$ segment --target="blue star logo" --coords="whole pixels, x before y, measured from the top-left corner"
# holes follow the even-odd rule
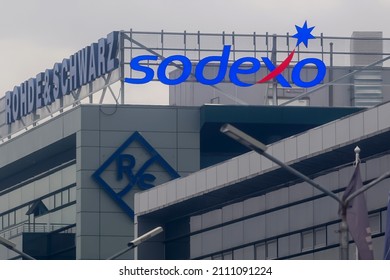
[[[307,49],[308,45],[308,40],[311,39],[315,39],[315,35],[314,37],[311,33],[315,26],[308,28],[307,23],[307,21],[305,21],[304,25],[301,27],[295,25],[297,32],[296,34],[292,36],[298,40],[296,45],[297,47],[300,43],[304,43],[304,44]]]

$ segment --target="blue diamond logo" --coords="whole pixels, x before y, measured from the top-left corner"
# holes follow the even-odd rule
[[[172,179],[180,177],[179,175],[164,159],[146,140],[139,132],[134,132],[91,176],[97,181],[97,182],[131,219],[134,219],[134,211],[123,198],[136,187],[141,190],[149,189],[155,186],[156,176],[148,171],[153,167],[159,169],[159,173],[164,172]],[[145,151],[145,155],[140,158],[134,154],[124,153],[131,145],[137,145],[137,150],[142,149]],[[117,184],[114,186],[112,182],[103,176],[104,172],[113,167],[115,171]]]

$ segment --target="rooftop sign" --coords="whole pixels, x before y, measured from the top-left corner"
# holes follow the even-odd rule
[[[6,123],[10,124],[34,112],[38,109],[51,104],[62,97],[68,95],[73,91],[87,84],[119,67],[118,50],[118,38],[119,32],[112,32],[105,38],[100,39],[98,42],[86,47],[61,62],[63,63],[56,63],[53,68],[41,73],[17,86],[11,91],[6,92]]]
[[[295,47],[285,60],[281,62],[279,66],[274,65],[272,61],[267,57],[261,58],[270,73],[255,83],[245,83],[239,79],[239,75],[252,75],[259,71],[261,67],[260,61],[254,57],[242,57],[233,62],[228,71],[229,58],[231,51],[231,45],[224,45],[221,55],[203,57],[196,66],[193,74],[192,71],[193,66],[191,61],[187,56],[177,54],[164,58],[158,66],[157,71],[158,80],[162,83],[168,85],[177,85],[186,81],[191,75],[195,76],[197,82],[207,85],[213,86],[222,82],[225,78],[227,71],[231,83],[241,87],[249,87],[255,84],[267,82],[275,78],[282,87],[291,88],[290,83],[283,77],[282,73],[290,64],[294,56],[297,47],[302,43],[308,48],[308,41],[316,38],[311,33],[314,27],[308,27],[306,20],[302,27],[296,26],[297,33],[291,37],[298,39]],[[296,86],[304,88],[312,87],[322,82],[326,74],[326,67],[324,62],[317,58],[310,57],[299,61],[293,68],[291,77],[292,81]],[[160,57],[156,55],[140,55],[132,59],[130,63],[131,70],[137,71],[143,74],[143,77],[138,78],[125,77],[124,82],[132,84],[144,84],[154,80],[155,72],[149,65],[151,61],[157,61]],[[308,81],[302,80],[300,75],[303,68],[308,64],[313,65],[317,68],[317,74],[312,80]],[[204,68],[211,63],[216,63],[218,66],[218,72],[215,77],[207,78],[204,75]],[[171,78],[167,77],[166,71],[168,66],[177,64],[182,71],[179,77]]]

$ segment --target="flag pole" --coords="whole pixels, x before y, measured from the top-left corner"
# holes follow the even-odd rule
[[[339,231],[340,251],[340,259],[343,260],[348,260],[349,258],[349,247],[348,228],[346,214],[346,207],[344,203],[342,203],[342,208],[341,215],[341,221],[339,227]]]
[[[385,231],[385,240],[384,251],[384,255],[383,259],[386,260],[390,260],[390,193],[389,191],[387,210],[387,219]]]
[[[348,260],[349,258],[349,238],[348,234],[347,213],[347,206],[350,199],[346,199],[341,201],[340,204],[341,211],[340,215],[341,221],[339,227],[339,231],[340,251],[340,259],[343,260]],[[360,162],[360,149],[357,145],[354,150],[355,154],[355,159],[354,164],[355,168],[357,167],[359,162]]]

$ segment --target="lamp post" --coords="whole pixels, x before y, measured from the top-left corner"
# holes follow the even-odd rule
[[[16,248],[16,244],[2,237],[0,237],[0,244],[4,246],[10,250],[15,252],[25,258],[30,260],[34,260],[36,259],[27,254],[21,251]]]
[[[108,260],[113,260],[124,254],[129,251],[135,248],[142,243],[151,238],[157,235],[163,231],[163,229],[162,227],[158,227],[144,234],[128,243],[128,247],[120,251],[107,259]]]
[[[340,259],[348,259],[348,248],[349,244],[348,235],[348,228],[346,216],[346,212],[348,204],[352,199],[375,185],[386,178],[390,175],[390,171],[388,171],[376,179],[351,194],[346,199],[341,199],[334,193],[328,190],[315,182],[308,177],[292,167],[287,165],[266,152],[267,146],[235,127],[229,124],[226,124],[221,127],[220,131],[248,148],[260,154],[278,165],[292,174],[300,178],[320,191],[338,202],[341,210],[341,222],[339,228],[340,252]],[[355,149],[356,158],[355,161],[359,160],[359,155],[360,149]]]

